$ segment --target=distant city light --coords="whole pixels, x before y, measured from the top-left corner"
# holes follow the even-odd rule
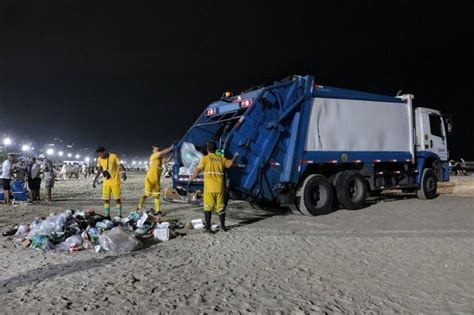
[[[76,154],[75,158],[78,159],[80,158],[80,155],[78,154]]]
[[[64,152],[63,151],[59,151],[58,154],[59,156],[63,156]]]
[[[6,137],[3,141],[3,144],[7,146],[12,144],[12,140],[11,139],[7,137],[7,139]]]
[[[54,154],[54,150],[52,149],[47,149],[46,153],[49,155],[53,155]]]
[[[22,146],[21,150],[25,152],[30,150],[30,146],[26,144],[22,145]]]
[[[97,161],[96,157],[95,159],[94,157],[94,161]]]
[[[136,163],[136,161],[132,161],[132,165],[135,165]]]
[[[69,153],[66,155],[70,158],[73,156],[71,155],[73,154]]]
[[[137,163],[140,165],[143,163],[140,161]]]
[[[85,162],[89,162],[90,160],[89,156],[88,158],[87,156],[85,159]]]

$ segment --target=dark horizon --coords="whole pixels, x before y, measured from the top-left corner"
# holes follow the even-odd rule
[[[415,96],[414,105],[434,108],[453,115],[455,134],[447,139],[452,158],[474,159],[473,135],[471,122],[474,112],[471,102],[474,86],[471,72],[474,54],[472,17],[474,5],[471,1],[455,6],[426,5],[404,1],[391,4],[366,1],[341,4],[293,2],[285,5],[245,2],[233,3],[210,2],[168,3],[149,7],[132,2],[127,5],[118,2],[112,6],[87,5],[83,3],[45,2],[18,3],[4,0],[0,6],[0,37],[2,45],[0,52],[0,133],[43,142],[58,137],[91,149],[103,145],[120,154],[146,156],[154,142],[166,146],[181,138],[205,107],[228,90],[237,93],[259,84],[281,79],[292,74],[312,74],[320,84],[395,96],[400,89]]]

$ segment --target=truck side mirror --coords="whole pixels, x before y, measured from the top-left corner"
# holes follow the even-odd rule
[[[453,123],[452,120],[452,116],[450,115],[445,115],[443,116],[446,128],[446,131],[447,135],[452,135],[454,131]]]

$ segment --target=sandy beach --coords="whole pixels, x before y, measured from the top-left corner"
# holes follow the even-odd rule
[[[474,188],[474,176],[453,180],[460,188],[449,189],[435,200],[423,201],[411,196],[386,194],[376,199],[370,199],[366,208],[355,211],[339,210],[326,216],[312,217],[298,216],[283,212],[273,213],[256,210],[244,202],[232,202],[228,209],[228,224],[231,230],[210,235],[197,230],[183,229],[178,237],[128,254],[112,255],[86,250],[74,253],[54,252],[17,248],[8,236],[0,238],[0,313],[52,313],[75,312],[108,313],[240,313],[338,312],[411,313],[470,313],[474,311]],[[92,189],[90,179],[58,181],[52,195],[55,202],[13,206],[0,205],[0,229],[4,230],[16,224],[30,223],[33,217],[69,209],[91,208],[101,212],[100,188]],[[143,188],[144,173],[132,173],[123,185],[124,213],[133,211]],[[185,222],[202,217],[201,210],[193,205],[163,202],[166,219]]]

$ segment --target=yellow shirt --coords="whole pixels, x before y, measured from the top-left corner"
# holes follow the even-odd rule
[[[219,157],[213,153],[209,153],[209,154],[203,157],[198,164],[197,168],[203,170],[204,174],[204,193],[222,193],[224,190],[224,169],[232,167],[232,161],[227,159],[224,157]]]
[[[120,185],[121,183],[120,177],[119,166],[121,163],[117,155],[113,153],[109,153],[109,154],[108,158],[104,159],[103,159],[99,157],[97,160],[97,167],[101,167],[103,171],[107,170],[111,176],[110,180],[104,177],[104,185]]]
[[[155,182],[159,181],[161,175],[162,165],[162,158],[157,152],[154,153],[150,155],[149,164],[149,168],[147,174],[147,178],[152,181]]]

